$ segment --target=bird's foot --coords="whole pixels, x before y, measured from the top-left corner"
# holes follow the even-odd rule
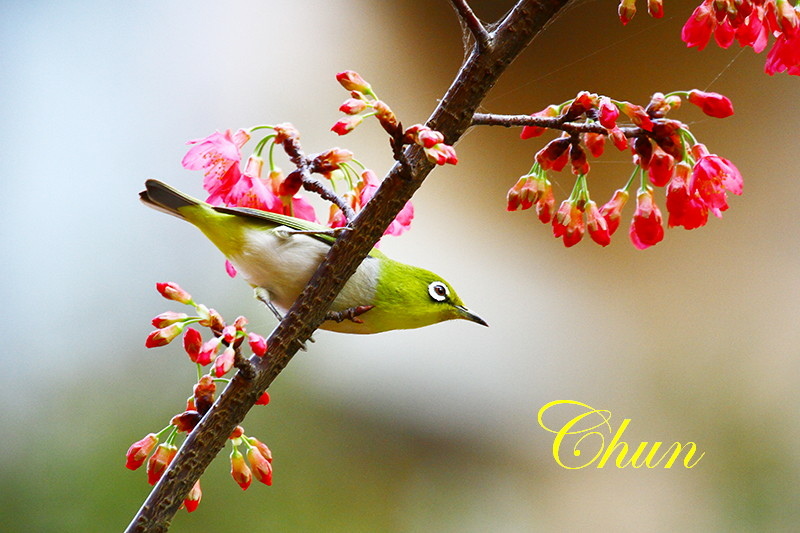
[[[268,291],[262,287],[256,287],[254,291],[255,297],[265,305],[270,310],[279,323],[282,321],[284,317],[271,301]],[[300,342],[300,349],[307,352],[307,347],[305,342]],[[314,343],[315,339],[313,337],[309,337],[308,342]]]
[[[325,319],[334,321],[338,323],[348,320],[360,324],[364,322],[358,317],[372,309],[375,305],[366,305],[364,306],[358,306],[349,308],[342,311],[329,311],[326,315]]]

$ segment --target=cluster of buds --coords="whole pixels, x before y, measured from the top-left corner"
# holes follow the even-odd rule
[[[146,337],[145,346],[149,348],[163,346],[170,343],[184,332],[183,342],[184,348],[190,360],[201,367],[214,363],[214,374],[220,378],[232,368],[236,356],[241,357],[239,350],[246,339],[250,348],[255,355],[262,357],[266,354],[268,348],[265,340],[262,336],[246,330],[247,318],[240,316],[231,325],[227,325],[219,313],[201,304],[194,302],[189,294],[174,283],[156,283],[157,291],[165,298],[194,307],[197,315],[191,316],[184,313],[169,311],[161,314],[152,319],[152,324],[157,328]],[[203,342],[202,335],[198,330],[188,326],[192,324],[209,328],[213,335],[210,340]]]
[[[563,130],[562,136],[549,142],[536,154],[533,166],[509,191],[507,209],[511,211],[536,207],[538,218],[544,223],[552,222],[554,237],[562,238],[566,246],[576,245],[587,231],[596,243],[606,247],[620,223],[621,211],[630,195],[629,191],[638,177],[635,210],[629,233],[632,243],[641,250],[661,241],[664,236],[662,216],[654,197],[654,187],[666,188],[666,206],[669,213],[668,227],[681,226],[689,230],[704,225],[710,212],[719,218],[728,207],[727,193],[742,194],[742,178],[737,168],[728,160],[709,152],[705,146],[696,140],[685,124],[665,117],[668,112],[679,107],[683,97],[711,117],[724,118],[734,114],[730,100],[720,94],[696,90],[666,94],[656,93],[646,107],[583,91],[573,99],[558,106],[552,105],[533,115],[538,123],[522,128],[521,139],[540,136],[548,127]],[[587,149],[595,158],[603,154],[606,136],[620,150],[631,149],[635,170],[625,186],[617,190],[609,201],[599,207],[590,197],[587,181],[590,166],[586,154]],[[548,171],[561,171],[569,162],[577,178],[570,197],[562,202],[557,210]],[[622,126],[618,122],[623,115],[630,123]]]
[[[126,455],[126,467],[132,470],[139,469],[147,460],[147,477],[150,484],[155,485],[177,453],[176,441],[180,433],[190,433],[213,405],[217,384],[231,381],[223,376],[231,370],[236,359],[242,357],[240,351],[245,339],[254,355],[263,358],[268,351],[266,340],[262,336],[246,330],[247,318],[239,317],[229,326],[216,311],[194,301],[189,293],[176,284],[170,283],[157,283],[156,288],[164,298],[194,307],[196,311],[196,316],[169,311],[156,316],[151,322],[157,329],[148,335],[145,344],[148,348],[166,345],[183,333],[183,346],[190,360],[197,365],[198,379],[183,411],[173,416],[168,425],[158,433],[151,433],[132,445]],[[244,443],[248,448],[248,457],[256,472],[258,479],[267,484],[271,484],[271,453],[265,445],[253,437],[247,437],[240,426],[229,436],[235,448]],[[183,503],[189,512],[197,509],[202,493],[198,480]],[[188,324],[196,324],[210,329],[213,337],[204,343],[200,332]],[[256,405],[267,405],[271,399],[266,391],[255,401]],[[214,363],[210,373],[203,374],[203,367]],[[234,474],[234,479],[239,482],[238,474]],[[255,448],[251,458],[250,448]]]
[[[350,132],[367,118],[374,116],[391,138],[393,146],[396,152],[405,144],[416,144],[423,149],[427,159],[436,165],[457,164],[457,157],[453,147],[445,143],[444,137],[441,133],[426,126],[417,124],[405,129],[401,125],[396,116],[386,103],[378,99],[370,84],[354,71],[345,71],[337,74],[336,78],[343,87],[351,93],[351,97],[344,101],[339,110],[347,115],[339,120],[330,129],[341,136]]]
[[[782,72],[787,72],[793,75],[800,75],[800,5],[792,5],[791,0],[703,0],[683,26],[681,36],[688,47],[697,47],[700,51],[708,45],[712,34],[719,47],[728,48],[735,40],[742,46],[751,46],[756,53],[762,52],[767,46],[770,34],[776,37],[774,44],[768,55],[764,70],[771,75]],[[621,0],[618,10],[619,16],[623,24],[627,24],[636,12],[636,0]],[[648,0],[648,11],[650,15],[659,18],[663,16],[662,0]]]
[[[232,448],[230,457],[231,463],[231,475],[236,482],[244,491],[250,486],[253,475],[261,482],[267,485],[272,485],[272,455],[270,450],[264,443],[253,437],[245,436],[242,427],[238,425],[230,437]],[[247,463],[244,456],[240,451],[239,448],[243,443],[246,448]]]
[[[623,25],[626,25],[633,18],[636,13],[636,0],[621,0],[618,9],[618,15]],[[648,14],[655,18],[662,18],[664,14],[663,5],[663,0],[648,0],[647,2]]]

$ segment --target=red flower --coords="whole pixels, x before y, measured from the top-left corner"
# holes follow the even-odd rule
[[[595,202],[590,200],[586,203],[585,210],[587,219],[586,226],[590,236],[596,243],[604,247],[609,244],[611,235],[609,231],[608,223],[602,215]]]
[[[583,135],[583,142],[595,158],[600,157],[604,151],[606,136],[602,134],[589,132],[584,134]]]
[[[768,54],[765,68],[765,72],[771,75],[785,71],[791,75],[800,75],[800,32],[796,32],[793,36],[789,36],[782,34],[779,36]]]
[[[195,483],[187,496],[184,500],[184,504],[188,512],[192,512],[197,509],[201,499],[202,493],[200,485],[200,481],[198,479]]]
[[[621,216],[621,211],[628,199],[629,195],[627,191],[623,189],[618,189],[614,194],[611,200],[610,200],[600,208],[600,213],[606,221],[608,226],[609,235],[612,235],[619,227]]]
[[[769,34],[768,25],[763,22],[763,6],[753,6],[753,10],[743,23],[738,26],[735,31],[736,37],[739,42],[740,46],[751,46],[756,53],[762,52],[766,48]]]
[[[186,143],[194,145],[183,158],[182,165],[189,170],[204,170],[204,188],[209,194],[208,202],[216,205],[224,201],[225,197],[232,187],[238,182],[240,175],[238,164],[241,160],[240,148],[250,139],[249,133],[241,129],[234,133],[227,129],[224,133],[216,132],[202,139],[191,140]]]
[[[698,50],[703,50],[709,42],[711,34],[714,29],[715,23],[715,19],[711,7],[712,0],[704,0],[702,4],[696,8],[690,17],[682,28],[681,37],[688,47],[698,46]]]
[[[553,233],[556,238],[563,237],[563,242],[566,247],[570,247],[578,243],[582,239],[584,231],[584,224],[583,213],[578,207],[576,203],[568,199],[563,201],[553,219]]]
[[[183,346],[191,361],[197,363],[198,358],[203,344],[202,337],[199,331],[193,328],[188,328],[185,333],[183,339]]]
[[[726,191],[741,196],[743,189],[743,178],[734,164],[730,161],[715,154],[710,154],[704,145],[698,143],[692,147],[692,154],[697,158],[689,182],[689,191],[696,194],[717,217],[721,217],[721,212],[728,208]]]
[[[135,470],[142,466],[147,457],[157,445],[159,440],[156,434],[150,432],[147,436],[131,445],[126,454],[126,466],[128,469]]]
[[[158,446],[155,452],[150,458],[147,469],[148,481],[149,485],[155,485],[173,459],[177,452],[177,447],[173,445],[164,443]]]
[[[682,174],[688,174],[688,171],[677,173],[670,183],[667,188],[666,206],[669,213],[668,222],[669,227],[683,226],[687,230],[696,228],[706,224],[708,217],[708,209],[704,203],[695,192],[690,191],[687,182]]]
[[[640,190],[637,196],[637,203],[629,233],[630,238],[635,247],[641,250],[647,248],[656,244],[662,240],[664,236],[664,232],[661,213],[655,202],[652,188],[648,187]]]
[[[692,104],[699,106],[706,115],[717,118],[725,118],[734,114],[732,103],[728,98],[718,93],[701,91],[696,89],[689,92],[688,99]]]
[[[609,129],[613,129],[617,127],[616,121],[619,115],[619,108],[612,102],[610,98],[604,96],[600,98],[599,105],[600,114],[599,121],[602,126]]]
[[[675,166],[675,162],[674,157],[667,153],[659,146],[655,145],[649,161],[648,170],[648,176],[652,184],[659,187],[665,186],[669,182],[673,175]]]

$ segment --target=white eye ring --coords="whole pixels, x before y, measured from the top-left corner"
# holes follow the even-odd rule
[[[443,302],[447,300],[449,296],[449,290],[445,284],[439,281],[435,281],[429,284],[428,289],[429,294],[432,299],[438,302]]]

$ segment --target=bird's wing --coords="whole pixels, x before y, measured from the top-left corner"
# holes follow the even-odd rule
[[[284,226],[298,231],[321,232],[310,236],[330,245],[337,239],[332,235],[324,233],[332,229],[316,223],[301,219],[280,214],[250,208],[236,207],[215,206],[213,209],[219,212],[238,216],[242,216],[266,223],[271,227],[278,226]],[[373,257],[386,257],[385,254],[374,248],[370,251],[369,255]]]

